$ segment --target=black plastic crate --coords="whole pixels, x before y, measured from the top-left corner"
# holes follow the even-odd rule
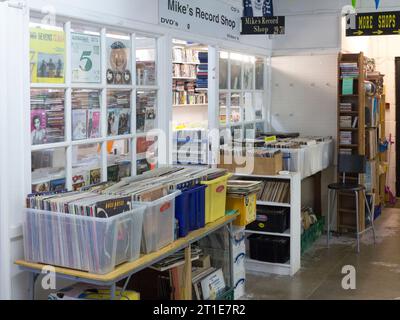
[[[250,224],[247,228],[248,230],[257,231],[279,233],[283,233],[290,228],[290,208],[268,207],[263,207],[257,206],[257,219],[254,223]]]
[[[288,262],[290,259],[290,239],[286,237],[270,236],[257,235],[253,235],[248,238],[250,245],[250,259],[254,260],[273,263],[279,263],[283,264]]]

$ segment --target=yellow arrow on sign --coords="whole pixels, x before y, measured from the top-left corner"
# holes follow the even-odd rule
[[[375,34],[380,35],[384,33],[383,31],[379,30],[372,33]]]
[[[363,34],[364,34],[364,32],[360,30],[358,30],[358,31],[353,33],[353,35],[358,35],[359,36]]]
[[[395,33],[400,34],[400,29],[399,29],[395,31],[392,32]]]

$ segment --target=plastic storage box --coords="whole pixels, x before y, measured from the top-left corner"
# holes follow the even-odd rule
[[[207,186],[206,193],[205,208],[206,224],[219,220],[225,216],[226,205],[227,185],[228,179],[233,175],[228,174],[224,176],[214,180],[202,182],[202,184]]]
[[[115,266],[128,261],[133,261],[139,258],[143,218],[145,206],[134,205],[133,210],[110,218],[98,218],[27,209],[23,230],[24,238],[25,260],[29,262],[46,264],[85,271],[96,274],[106,274],[114,270]]]
[[[140,202],[147,207],[145,211],[143,223],[142,249],[142,253],[147,254],[157,251],[174,242],[175,236],[175,200],[181,193],[181,191],[177,191],[173,193],[153,202]]]
[[[251,224],[247,227],[249,230],[258,231],[278,233],[283,233],[290,228],[290,208],[270,207],[257,207],[257,217],[255,222]]]
[[[290,239],[286,237],[269,236],[257,235],[253,235],[248,238],[250,243],[250,258],[254,260],[273,263],[278,263],[282,264],[287,263],[290,259]]]
[[[186,237],[190,231],[198,230],[205,226],[205,192],[206,186],[202,185],[186,190],[182,191],[182,194],[176,198],[175,209],[175,217],[179,222],[179,237]]]
[[[257,206],[257,195],[255,194],[241,197],[234,197],[227,195],[227,210],[233,210],[238,211],[240,215],[233,224],[237,226],[244,227],[252,223],[256,220]]]

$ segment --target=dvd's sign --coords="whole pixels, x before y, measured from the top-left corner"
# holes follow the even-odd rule
[[[219,1],[211,0],[159,0],[159,12],[160,18],[159,23],[165,26],[183,30],[202,35],[211,36],[219,38],[224,38],[232,40],[239,40],[240,32],[240,27],[241,11],[237,8]]]

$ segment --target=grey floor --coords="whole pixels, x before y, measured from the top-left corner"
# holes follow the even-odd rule
[[[363,236],[361,252],[358,256],[355,250],[355,239],[348,237],[333,238],[331,249],[326,249],[326,238],[324,235],[302,258],[302,269],[293,277],[270,275],[249,274],[246,288],[247,294],[243,299],[248,300],[289,300],[293,299],[310,300],[361,299],[359,300],[381,299],[400,300],[400,209],[385,209],[382,215],[376,222],[377,234],[377,245],[374,246],[371,233]],[[342,268],[347,265],[355,266],[356,272],[356,290],[343,290],[342,285]]]

